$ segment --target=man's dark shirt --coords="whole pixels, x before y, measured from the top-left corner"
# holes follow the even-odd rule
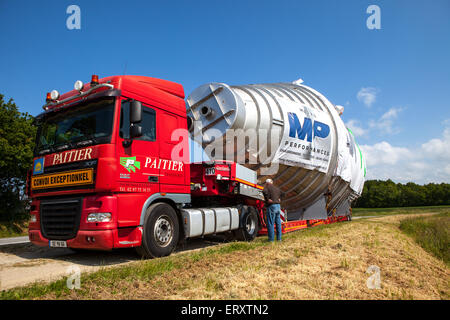
[[[281,190],[272,184],[267,183],[265,187],[264,188],[263,193],[267,204],[280,204],[281,200],[284,194]],[[270,198],[272,201],[273,202],[269,203],[268,199],[269,201]]]

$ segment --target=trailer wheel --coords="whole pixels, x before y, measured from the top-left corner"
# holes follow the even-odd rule
[[[259,221],[256,209],[254,207],[244,206],[242,208],[242,213],[240,223],[240,228],[234,231],[234,235],[235,239],[242,241],[250,241],[254,240],[258,233],[259,229]]]
[[[165,203],[157,203],[152,205],[147,209],[144,221],[142,240],[141,246],[136,248],[136,250],[142,257],[149,258],[161,257],[170,255],[177,246],[179,238],[179,224],[177,215],[173,207]]]

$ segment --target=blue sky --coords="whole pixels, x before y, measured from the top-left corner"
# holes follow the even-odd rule
[[[331,102],[345,106],[343,119],[355,133],[368,161],[368,178],[392,179],[401,182],[450,182],[450,1],[375,1],[352,0],[340,1],[213,1],[24,1],[0,0],[0,28],[2,46],[0,64],[0,93],[14,99],[20,110],[35,115],[41,112],[46,92],[55,89],[61,92],[71,90],[75,80],[89,81],[91,73],[106,76],[125,73],[157,77],[182,83],[187,94],[201,84],[214,81],[237,84],[291,81],[300,78],[308,85],[323,93]],[[77,4],[81,10],[81,30],[70,30],[66,28],[67,6]],[[368,5],[377,4],[381,10],[381,30],[369,30],[366,25]]]

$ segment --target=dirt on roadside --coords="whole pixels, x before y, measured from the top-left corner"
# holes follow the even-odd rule
[[[56,280],[73,273],[73,266],[79,267],[81,272],[92,272],[106,265],[119,265],[127,262],[137,260],[136,256],[129,253],[122,254],[114,253],[108,253],[88,252],[81,254],[77,254],[70,249],[39,247],[29,243],[17,245],[0,247],[0,290],[7,290],[15,287],[24,286],[36,282],[48,282]]]
[[[121,249],[110,251],[88,251],[76,252],[66,248],[55,248],[41,247],[28,243],[9,246],[0,246],[0,291],[23,286],[38,282],[46,283],[57,280],[70,275],[74,273],[74,267],[78,267],[82,274],[93,272],[103,268],[115,267],[125,265],[132,262],[142,260],[133,249]],[[199,239],[193,240],[178,249],[179,252],[198,250],[224,241],[221,237],[205,240]]]

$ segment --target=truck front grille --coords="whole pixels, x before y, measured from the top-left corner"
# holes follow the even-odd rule
[[[71,239],[75,237],[79,228],[81,212],[82,199],[62,199],[41,201],[40,211],[41,229],[44,237],[48,239],[63,240]]]

